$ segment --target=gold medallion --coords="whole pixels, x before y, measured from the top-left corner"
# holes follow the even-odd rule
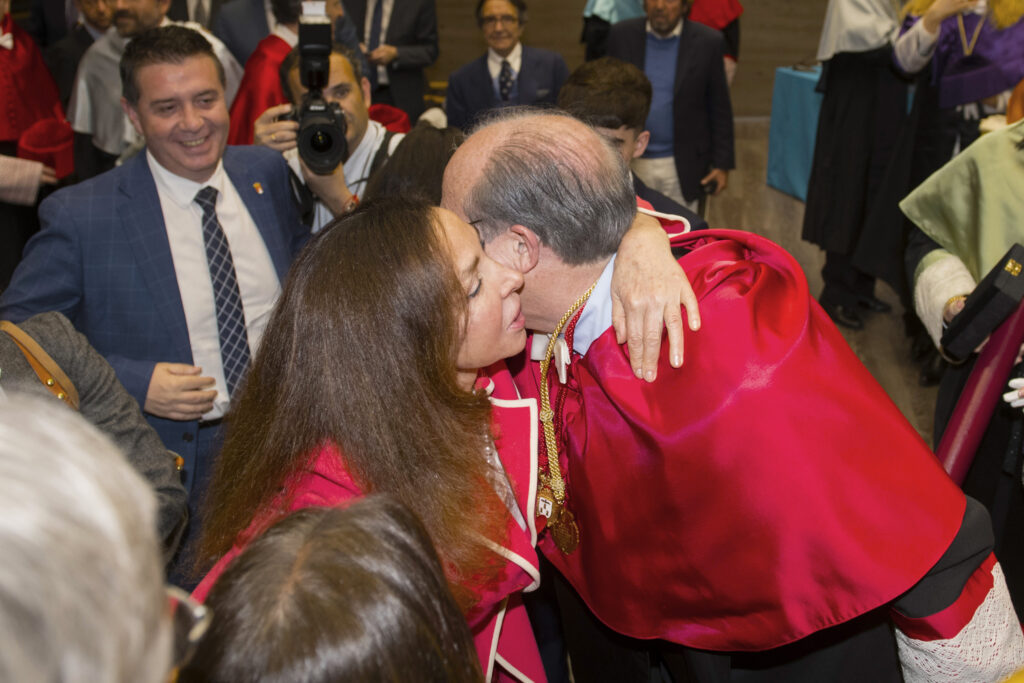
[[[551,531],[552,537],[557,547],[562,553],[567,555],[573,553],[579,545],[579,529],[571,512],[567,508],[562,508],[557,519],[551,527]]]

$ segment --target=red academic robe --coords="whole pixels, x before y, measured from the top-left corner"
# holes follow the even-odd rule
[[[508,538],[505,546],[494,545],[494,551],[507,560],[506,569],[497,584],[477,587],[480,599],[467,617],[486,681],[542,683],[546,680],[533,632],[520,593],[539,587],[540,577],[536,550],[537,534],[532,513],[536,502],[537,430],[537,405],[534,400],[519,398],[508,370],[500,363],[492,368],[477,386],[490,394],[493,412],[492,423],[497,451],[527,525],[524,531],[510,516],[507,524]],[[362,496],[363,492],[347,470],[341,453],[335,447],[325,447],[318,452],[309,471],[302,472],[288,488],[289,493],[287,509],[274,508],[252,524],[238,544],[215,564],[193,592],[195,598],[204,602],[220,575],[253,537],[289,512],[312,506],[335,506]]]
[[[539,546],[600,619],[617,632],[639,639],[659,638],[697,648],[720,651],[758,651],[778,647],[885,605],[914,585],[942,555],[960,528],[966,501],[924,443],[877,384],[812,297],[800,267],[787,252],[764,238],[745,232],[713,230],[674,238],[674,244],[693,249],[681,259],[700,303],[702,330],[687,337],[687,360],[681,369],[670,368],[664,346],[656,383],[638,382],[611,328],[593,342],[585,356],[573,354],[565,387],[551,370],[551,397],[567,392],[558,437],[570,508],[578,520],[580,541],[575,553],[562,554],[545,534]],[[538,363],[530,361],[515,379],[523,395],[538,396]]]
[[[230,110],[230,128],[228,144],[235,145],[246,145],[253,144],[254,134],[254,122],[266,109],[289,101],[285,96],[280,83],[279,67],[291,50],[287,42],[272,33],[261,40],[256,49],[245,64],[245,70],[238,92]]]
[[[0,19],[0,34],[12,34],[13,49],[0,48],[0,142],[13,142],[18,140],[22,133],[37,121],[63,115],[56,86],[42,58],[40,51],[29,35],[16,24],[9,13]]]
[[[714,28],[719,31],[738,18],[743,13],[744,9],[738,0],[694,0],[688,16],[689,19]]]

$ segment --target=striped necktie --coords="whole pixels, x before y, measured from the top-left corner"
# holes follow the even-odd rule
[[[202,188],[197,194],[194,200],[203,210],[202,224],[203,236],[210,276],[213,288],[221,354],[224,374],[229,395],[234,396],[250,360],[251,355],[241,297],[229,244],[216,215],[216,200],[218,192],[215,188],[207,186]]]
[[[498,80],[499,92],[502,100],[507,102],[510,98],[510,95],[513,83],[513,73],[510,64],[507,60],[503,60],[502,62]]]

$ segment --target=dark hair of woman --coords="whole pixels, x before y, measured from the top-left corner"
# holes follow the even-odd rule
[[[444,170],[449,160],[466,136],[460,129],[453,127],[439,129],[426,122],[419,122],[398,145],[388,160],[371,176],[364,194],[366,199],[388,196],[401,197],[418,197],[440,206]]]
[[[305,508],[283,519],[252,543],[227,567],[206,600],[215,616],[188,666],[178,675],[180,683],[253,683],[261,681],[280,683],[333,683],[337,681],[409,681],[475,683],[483,680],[474,644],[464,619],[447,588],[443,572],[423,526],[409,509],[386,495],[363,498],[344,508]]]
[[[489,431],[490,406],[486,398],[459,387],[455,363],[466,318],[467,294],[454,269],[446,240],[437,228],[436,210],[423,202],[393,198],[368,202],[314,236],[294,262],[245,383],[229,415],[225,440],[205,501],[204,527],[197,566],[203,567],[223,556],[237,541],[248,542],[289,510],[289,483],[311,464],[314,453],[327,444],[340,449],[345,467],[365,494],[387,492],[416,512],[432,537],[459,605],[465,611],[477,600],[472,588],[494,579],[502,562],[486,545],[504,540],[506,510],[489,482],[484,450]]]

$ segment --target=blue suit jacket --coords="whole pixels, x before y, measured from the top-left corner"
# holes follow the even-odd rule
[[[190,340],[157,189],[143,152],[125,165],[55,193],[40,205],[41,231],[31,239],[9,287],[0,297],[0,318],[18,322],[44,311],[58,311],[68,317],[110,364],[129,393],[143,406],[155,362],[192,363]],[[283,281],[293,256],[309,236],[298,217],[290,189],[287,166],[280,154],[261,147],[228,147],[223,158],[224,167],[263,238],[279,278]],[[181,422],[146,415],[168,449],[178,452],[191,467],[196,456],[198,421]]]
[[[680,38],[675,75],[673,109],[673,143],[675,164],[683,195],[689,201],[695,201],[704,194],[699,182],[712,167],[727,170],[734,168],[733,116],[730,96],[723,65],[725,42],[720,32],[690,20],[685,20]],[[616,23],[610,30],[607,43],[607,54],[631,63],[644,71],[647,39],[645,16]]]
[[[449,125],[465,129],[472,126],[480,116],[489,110],[503,106],[555,104],[560,89],[569,76],[567,66],[559,54],[545,49],[533,48],[524,45],[520,71],[517,77],[517,96],[503,103],[494,91],[494,83],[487,68],[487,54],[463,66],[453,73],[449,79],[446,100],[446,107]]]
[[[221,5],[211,22],[212,33],[220,39],[243,67],[260,41],[270,33],[263,0],[231,0]]]

